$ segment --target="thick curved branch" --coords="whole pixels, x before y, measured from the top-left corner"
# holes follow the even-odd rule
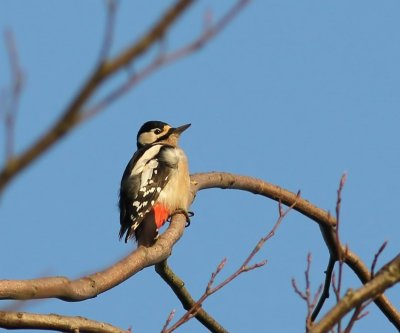
[[[344,259],[346,264],[350,267],[360,280],[365,285],[370,279],[371,274],[368,267],[364,264],[360,257],[351,251],[349,249]],[[379,295],[374,301],[379,308],[385,315],[390,322],[400,331],[400,313],[396,308],[389,300],[385,295]],[[343,246],[341,251],[345,251],[345,247]]]
[[[181,302],[185,310],[189,311],[196,303],[196,302],[185,287],[184,281],[179,278],[171,269],[165,260],[154,267],[156,271],[162,278],[171,288]],[[229,332],[225,329],[213,318],[203,309],[199,308],[195,315],[196,319],[199,321],[212,332],[219,333],[224,333]]]
[[[0,193],[5,187],[9,181],[45,152],[60,139],[80,123],[83,116],[82,108],[104,81],[139,57],[162,38],[177,19],[195,0],[178,0],[159,20],[152,28],[133,45],[122,52],[113,59],[101,62],[96,68],[59,119],[45,134],[19,155],[9,159],[0,173]]]
[[[127,330],[123,330],[119,328],[106,323],[94,321],[83,317],[64,316],[53,314],[37,314],[22,312],[10,312],[0,311],[0,327],[8,329],[32,329],[51,330],[55,331],[77,333],[75,332],[86,333],[127,333]]]
[[[186,220],[183,215],[175,215],[169,227],[153,247],[147,248],[141,247],[114,265],[100,272],[75,280],[70,280],[64,277],[52,277],[30,280],[0,280],[0,299],[22,299],[57,298],[67,301],[79,301],[94,297],[103,292],[121,283],[145,267],[158,263],[166,259],[170,254],[174,245],[183,234]],[[321,228],[329,231],[328,235],[330,243],[326,241],[328,248],[332,252],[332,244],[336,247],[334,231],[336,220],[325,211],[313,205],[305,199],[298,198],[296,194],[279,187],[255,178],[219,172],[213,172],[192,175],[192,192],[195,196],[198,190],[210,188],[237,189],[265,196],[289,206],[296,202],[294,209],[318,223]],[[359,257],[348,248],[344,259],[346,263],[357,275],[364,284],[371,278],[369,270]],[[396,328],[400,329],[400,315],[385,295],[376,297],[375,302]],[[340,243],[339,247],[344,253],[345,249]]]
[[[66,301],[82,301],[96,296],[112,288],[121,283],[144,268],[155,264],[165,259],[171,254],[173,245],[177,242],[182,235],[185,227],[186,221],[185,217],[180,214],[174,216],[172,221],[169,227],[159,239],[154,246],[147,248],[141,246],[130,254],[112,266],[104,270],[81,278],[76,280],[71,280],[65,277],[50,277],[28,280],[0,280],[0,299],[9,299],[20,300],[50,298],[57,298]]]
[[[308,201],[302,198],[297,196],[297,194],[284,189],[280,187],[266,182],[260,179],[223,172],[211,172],[207,173],[201,173],[193,174],[191,178],[196,192],[205,189],[211,188],[232,189],[241,190],[264,196],[279,202],[287,206],[290,206],[297,202],[293,209],[299,212],[313,220],[319,224],[325,225],[329,227],[334,227],[336,224],[336,219],[326,211],[317,207]]]
[[[279,211],[279,216],[271,230],[259,240],[251,252],[239,267],[229,276],[217,285],[214,287],[214,283],[217,277],[221,272],[227,261],[226,257],[223,259],[212,274],[203,294],[182,317],[175,322],[172,326],[168,328],[168,325],[171,321],[171,314],[168,319],[161,333],[169,333],[174,331],[193,317],[201,308],[206,299],[230,283],[240,275],[242,274],[264,266],[267,262],[267,260],[263,260],[259,262],[250,265],[250,263],[268,240],[274,236],[278,228],[286,216],[291,210],[295,206],[296,202],[285,210],[282,207],[281,201],[278,203]],[[180,293],[181,289],[176,288],[176,293],[181,301],[181,298],[187,302],[187,296],[191,297],[188,293],[186,294]],[[173,282],[171,287],[177,287]],[[300,196],[300,191],[297,195]]]
[[[233,189],[242,190],[267,197],[276,201],[280,201],[284,204],[290,206],[296,201],[296,194],[280,187],[263,181],[259,179],[222,172],[213,172],[209,173],[200,173],[192,175],[192,179],[195,192],[204,189],[210,188]],[[318,223],[327,247],[330,253],[331,257],[336,258],[339,251],[347,253],[344,257],[345,263],[349,266],[364,284],[370,280],[370,271],[360,258],[347,247],[347,248],[341,244],[337,244],[337,240],[335,232],[336,219],[330,215],[327,211],[319,208],[302,198],[298,198],[296,205],[293,209],[306,216]],[[388,319],[400,331],[400,314],[385,295],[380,295],[374,301]]]
[[[373,299],[395,284],[400,281],[400,255],[397,255],[391,262],[381,269],[381,270],[375,277],[360,288],[354,291],[350,290],[346,294],[322,319],[311,328],[310,333],[320,333],[327,332],[342,318],[353,309],[370,299]]]

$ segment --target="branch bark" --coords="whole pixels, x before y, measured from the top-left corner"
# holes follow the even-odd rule
[[[107,269],[76,280],[70,280],[64,277],[52,277],[30,280],[0,280],[0,299],[22,299],[57,298],[67,301],[80,301],[94,297],[121,283],[142,269],[165,260],[171,253],[173,246],[183,234],[186,221],[182,214],[174,216],[169,228],[160,237],[154,246],[148,248],[140,247],[129,255]],[[332,246],[338,246],[343,253],[346,247],[335,243],[334,227],[337,221],[329,213],[315,206],[303,198],[299,198],[296,194],[274,185],[255,178],[219,172],[193,174],[191,177],[193,198],[199,190],[210,188],[235,189],[246,191],[279,201],[288,206],[296,203],[293,209],[312,219],[320,225],[321,229],[327,230],[328,240],[333,243],[326,242],[329,251],[333,251]],[[369,270],[359,257],[348,248],[344,259],[346,263],[356,274],[364,284],[368,282],[370,278]],[[396,328],[400,329],[400,314],[385,295],[381,295],[376,298],[375,302],[384,314],[393,324]]]
[[[193,185],[196,192],[200,190],[210,188],[233,189],[242,190],[267,197],[276,201],[280,201],[284,204],[289,206],[295,202],[296,194],[280,187],[263,181],[259,179],[242,176],[221,172],[212,172],[210,173],[199,173],[192,176]],[[303,198],[299,198],[293,209],[315,221],[319,226],[326,245],[332,258],[337,259],[339,251],[346,254],[343,258],[345,262],[359,278],[363,284],[367,283],[370,279],[370,272],[368,268],[360,258],[347,247],[337,243],[335,228],[337,220],[326,211],[317,207]],[[400,314],[385,295],[380,295],[374,301],[390,322],[400,331]]]
[[[166,260],[162,262],[155,265],[155,270],[161,277],[171,288],[182,304],[185,310],[189,311],[196,303],[196,300],[193,299],[189,292],[185,287],[184,281],[179,278],[172,270],[168,265]],[[217,333],[227,333],[228,331],[221,326],[217,321],[202,308],[199,308],[195,316],[197,320],[210,330],[210,332]]]
[[[171,254],[173,245],[177,242],[182,235],[185,228],[186,218],[181,214],[174,216],[169,227],[159,239],[154,246],[147,248],[141,246],[126,257],[104,270],[75,280],[71,280],[65,277],[50,277],[28,280],[0,280],[0,299],[6,299],[23,300],[32,299],[55,298],[70,302],[75,301],[82,301],[96,296],[118,285],[144,268],[155,264],[165,259]]]
[[[16,156],[7,160],[3,168],[0,172],[0,193],[9,182],[12,179],[63,137],[79,124],[83,118],[82,108],[104,81],[139,57],[164,36],[169,29],[183,13],[195,0],[178,0],[159,20],[155,25],[134,44],[122,52],[113,59],[109,60],[104,59],[96,68],[59,119],[46,133],[23,152]]]
[[[63,332],[80,333],[127,333],[127,331],[106,323],[94,321],[83,317],[78,317],[64,316],[53,314],[36,314],[24,312],[12,312],[0,311],[0,327],[8,329],[32,329],[51,330]]]
[[[400,281],[400,255],[397,255],[391,262],[381,269],[381,270],[375,277],[360,288],[354,291],[350,289],[347,293],[322,319],[311,328],[310,333],[320,333],[327,332],[342,318],[353,309],[370,299],[373,299],[395,284]]]

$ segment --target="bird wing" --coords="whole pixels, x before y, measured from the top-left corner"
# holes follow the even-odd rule
[[[120,213],[120,221],[121,227],[119,235],[120,239],[127,233],[125,241],[134,236],[134,232],[143,220],[146,215],[150,212],[160,193],[169,180],[169,176],[172,169],[177,167],[164,159],[163,156],[168,149],[174,149],[173,147],[164,145],[157,144],[150,147],[145,147],[137,151],[128,163],[121,181],[120,197],[119,201]]]

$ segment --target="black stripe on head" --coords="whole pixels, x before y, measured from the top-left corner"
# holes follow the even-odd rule
[[[145,123],[144,123],[139,130],[137,136],[138,139],[140,135],[141,134],[147,132],[148,132],[153,129],[158,128],[161,130],[163,130],[166,125],[168,125],[167,123],[160,121],[149,121]]]
[[[167,133],[157,139],[157,143],[158,142],[165,140],[174,132],[175,128],[172,128],[172,127],[166,132]]]
[[[165,131],[166,130],[166,126],[170,127],[167,123],[160,121],[149,121],[145,123],[144,123],[140,129],[139,130],[137,136],[137,145],[138,149],[147,144],[155,143],[155,142],[159,141],[159,138],[157,138],[157,132],[154,131],[158,129],[159,129],[160,133]],[[141,138],[144,134],[145,137]],[[148,136],[145,134],[149,133]]]

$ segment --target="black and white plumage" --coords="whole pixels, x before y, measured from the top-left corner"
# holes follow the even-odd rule
[[[144,124],[140,129],[137,136],[137,143],[138,149],[129,162],[124,172],[121,182],[119,203],[121,228],[119,234],[121,239],[125,234],[125,242],[130,238],[135,237],[139,245],[152,246],[158,235],[158,230],[165,222],[167,218],[177,210],[186,212],[189,204],[190,184],[187,159],[185,153],[178,146],[178,140],[181,133],[188,128],[190,124],[175,128],[163,122],[157,121],[151,121]]]

